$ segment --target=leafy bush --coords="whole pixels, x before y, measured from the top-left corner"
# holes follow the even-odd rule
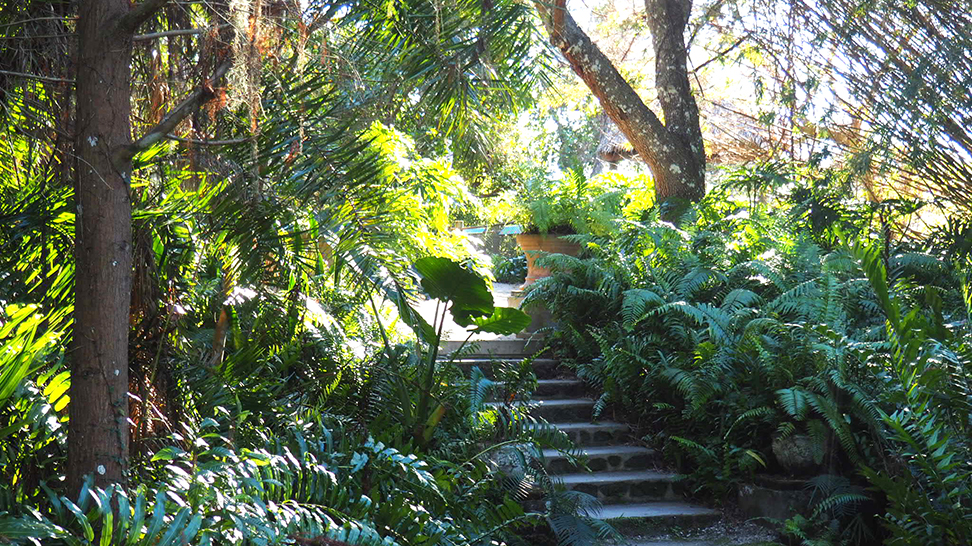
[[[521,254],[516,256],[508,258],[503,256],[494,256],[493,260],[494,264],[493,268],[493,272],[496,282],[512,284],[523,284],[527,273],[526,258]]]
[[[589,178],[578,170],[567,170],[558,181],[539,177],[525,181],[517,199],[521,207],[517,219],[527,233],[578,234],[593,234],[603,236],[616,231],[615,222],[620,219],[629,201],[626,190],[644,181],[640,180],[630,180],[616,173],[608,173]]]
[[[588,237],[589,260],[560,256],[545,258],[555,275],[537,282],[527,299],[548,304],[563,327],[559,342],[581,376],[604,390],[594,412],[620,412],[637,423],[647,442],[656,446],[701,489],[725,498],[756,472],[835,476],[847,482],[840,488],[824,488],[812,517],[792,528],[795,535],[822,539],[831,529],[830,540],[862,543],[879,534],[866,511],[884,511],[885,532],[899,544],[961,544],[968,536],[964,526],[972,516],[967,468],[970,365],[968,312],[958,287],[965,275],[906,239],[889,249],[885,228],[871,209],[840,205],[841,227],[814,218],[821,209],[805,204],[816,194],[813,180],[806,196],[797,180],[790,207],[778,201],[765,206],[749,192],[746,203],[734,201],[728,187],[714,190],[676,226],[648,217],[645,222],[632,223],[611,239]],[[773,443],[794,435],[809,437],[813,460],[803,469],[788,469],[773,455]],[[887,497],[866,497],[862,491],[876,486]],[[866,243],[871,225],[877,229],[881,242]],[[862,241],[849,246],[836,239],[842,234]],[[758,172],[741,178],[755,187]]]

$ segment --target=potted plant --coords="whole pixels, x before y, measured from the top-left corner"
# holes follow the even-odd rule
[[[521,289],[550,274],[550,269],[536,265],[537,260],[543,253],[577,255],[581,249],[579,244],[562,236],[577,234],[608,235],[613,229],[613,223],[621,214],[623,192],[606,184],[612,179],[605,177],[586,178],[580,171],[568,170],[559,180],[537,179],[526,181],[518,195],[519,214],[518,219],[523,231],[515,237],[526,257],[528,270],[526,280]]]

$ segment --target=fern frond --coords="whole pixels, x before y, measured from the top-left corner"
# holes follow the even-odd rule
[[[730,313],[734,314],[745,308],[757,306],[761,304],[762,300],[760,296],[749,290],[738,288],[730,291],[723,300],[721,308]]]
[[[776,392],[778,400],[786,413],[799,421],[804,420],[810,407],[808,393],[801,388],[797,387],[777,390]]]
[[[623,324],[626,329],[632,329],[653,309],[666,303],[665,300],[653,291],[645,289],[630,289],[623,292],[622,314]]]

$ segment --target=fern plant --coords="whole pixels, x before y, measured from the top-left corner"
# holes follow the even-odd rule
[[[967,469],[956,461],[967,461],[968,370],[967,296],[956,289],[963,275],[913,242],[903,241],[893,248],[866,251],[842,245],[824,230],[802,234],[791,221],[796,218],[815,226],[822,214],[837,214],[845,227],[865,239],[872,219],[840,201],[828,201],[831,212],[756,206],[737,204],[728,190],[716,190],[683,217],[678,227],[656,221],[650,215],[609,240],[586,239],[591,259],[549,258],[554,274],[538,284],[529,297],[546,302],[562,325],[559,344],[580,375],[604,391],[595,408],[598,413],[620,412],[638,425],[646,441],[660,447],[673,463],[688,474],[697,490],[731,495],[735,485],[759,471],[784,472],[770,450],[773,440],[801,434],[809,438],[815,465],[801,470],[809,480],[815,472],[837,477],[845,485],[817,495],[817,504],[790,530],[808,544],[828,533],[833,542],[865,543],[880,535],[866,512],[882,509],[864,487],[871,485],[890,492],[886,527],[904,543],[961,543],[962,525],[954,532],[945,529],[945,520],[930,513],[949,502],[948,518],[967,521]],[[908,522],[912,510],[921,523]],[[823,190],[815,198],[830,199]]]
[[[891,533],[888,544],[962,544],[972,540],[972,472],[966,464],[971,457],[967,416],[970,410],[968,332],[958,339],[943,326],[941,301],[936,290],[927,290],[929,310],[903,307],[890,285],[879,247],[858,245],[853,248],[861,262],[886,317],[891,351],[883,361],[886,368],[890,398],[896,403],[894,412],[881,412],[882,421],[889,427],[892,449],[905,471],[880,470],[866,464],[862,468],[866,477],[889,498],[884,523]],[[958,354],[949,349],[957,341]]]

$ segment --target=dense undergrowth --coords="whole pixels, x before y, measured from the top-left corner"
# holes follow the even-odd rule
[[[158,173],[140,180],[134,226],[136,279],[132,300],[130,411],[131,472],[127,483],[73,491],[65,489],[70,374],[67,365],[73,303],[70,233],[75,220],[70,189],[11,193],[3,201],[0,243],[3,249],[0,384],[0,541],[58,544],[455,544],[587,544],[612,530],[592,517],[595,499],[557,489],[539,464],[540,448],[573,449],[565,435],[513,408],[536,379],[527,365],[499,370],[491,380],[435,358],[445,310],[473,330],[512,332],[524,327],[519,311],[495,308],[478,269],[483,262],[448,228],[450,207],[460,206],[469,195],[447,162],[423,159],[404,136],[376,126],[359,138],[327,124],[326,115],[298,161],[285,163],[290,128],[268,125],[263,134],[279,179],[273,194],[262,200],[248,199],[245,186],[160,163]],[[424,296],[441,300],[437,324],[427,324],[414,309]],[[341,180],[307,177],[324,154]],[[25,173],[28,183],[43,185],[43,170]],[[499,410],[484,403],[499,396],[508,403]]]
[[[557,255],[545,258],[556,274],[537,283],[527,298],[550,305],[559,321],[559,342],[581,376],[603,389],[594,413],[614,412],[638,424],[645,440],[687,475],[697,494],[728,500],[757,474],[797,475],[812,489],[812,509],[781,524],[786,536],[801,544],[967,544],[972,538],[972,478],[970,432],[972,369],[972,327],[970,320],[969,255],[955,249],[960,242],[943,229],[929,237],[892,236],[895,219],[915,209],[913,204],[888,202],[876,207],[856,204],[833,188],[832,173],[796,175],[777,165],[738,171],[675,224],[659,221],[654,213],[626,221],[612,238],[582,237],[587,253],[579,258]],[[742,189],[777,185],[785,189],[769,196],[733,199]],[[785,448],[796,443],[809,459],[784,468]]]

